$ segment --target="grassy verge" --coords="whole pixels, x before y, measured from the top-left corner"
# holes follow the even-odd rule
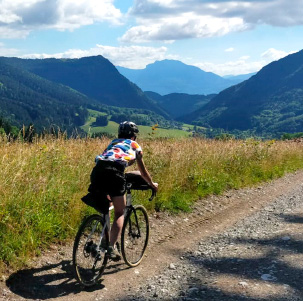
[[[30,258],[52,242],[73,236],[82,218],[90,210],[79,200],[86,192],[89,182],[89,175],[94,163],[94,158],[108,145],[109,139],[93,139],[57,140],[41,140],[31,144],[0,142],[0,271],[8,265],[15,268],[22,266]],[[188,138],[189,139],[160,139],[139,141],[144,151],[144,159],[149,170],[159,184],[160,190],[154,202],[149,203],[142,192],[136,194],[137,202],[142,203],[150,210],[188,211],[193,201],[210,194],[219,194],[228,189],[247,186],[279,177],[288,172],[303,168],[303,145],[299,143],[285,142],[229,141],[219,141]]]

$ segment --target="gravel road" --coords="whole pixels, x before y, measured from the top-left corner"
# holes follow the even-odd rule
[[[276,198],[273,202],[261,210],[237,222],[233,227],[215,236],[202,240],[186,252],[177,260],[168,264],[167,268],[162,273],[148,279],[145,285],[140,287],[135,294],[130,295],[120,300],[267,300],[303,300],[303,288],[302,284],[303,270],[303,187],[302,184],[289,193]]]
[[[60,301],[73,300],[79,301],[118,300],[225,300],[303,300],[303,216],[303,172],[298,172],[266,184],[251,188],[226,192],[223,196],[212,196],[197,202],[192,213],[175,215],[155,214],[151,216],[151,239],[146,258],[137,268],[129,269],[124,263],[110,264],[99,285],[89,290],[84,290],[76,282],[71,271],[71,243],[54,246],[43,255],[32,262],[29,268],[2,277],[6,280],[0,284],[0,300],[56,300]]]

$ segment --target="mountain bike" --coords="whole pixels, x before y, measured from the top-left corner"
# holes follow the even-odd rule
[[[100,214],[93,214],[84,219],[76,235],[73,248],[73,267],[76,279],[80,284],[88,287],[96,284],[101,277],[105,269],[109,259],[107,253],[107,249],[109,245],[110,223],[110,211],[114,208],[108,206],[108,211],[102,213],[98,210]],[[147,212],[144,206],[140,205],[132,206],[132,190],[149,190],[153,191],[148,201],[152,201],[156,193],[140,176],[130,173],[126,175],[127,184],[126,207],[124,213],[124,222],[121,235],[121,246],[117,244],[118,251],[121,251],[123,259],[128,266],[134,267],[140,264],[142,260],[148,243],[149,235],[149,221]]]

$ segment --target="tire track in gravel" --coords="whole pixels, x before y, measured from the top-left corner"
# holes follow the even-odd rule
[[[184,280],[185,286],[180,285],[172,286],[174,297],[156,289],[161,287],[160,279],[150,277],[160,277],[165,271],[177,277],[178,267],[181,261],[185,266],[180,265],[181,270],[192,267],[192,263],[188,258],[188,250],[197,249],[197,244],[206,241],[206,248],[211,246],[209,238],[214,237],[239,222],[261,210],[268,204],[275,202],[277,198],[289,195],[303,184],[303,172],[298,172],[258,187],[244,189],[228,192],[222,196],[212,196],[196,202],[192,213],[180,214],[175,216],[164,213],[152,215],[150,219],[151,225],[151,238],[145,260],[136,268],[128,269],[124,263],[110,264],[100,284],[89,290],[83,291],[73,278],[70,265],[71,253],[71,244],[57,246],[33,262],[30,268],[19,271],[9,276],[6,282],[7,286],[1,285],[0,300],[47,300],[51,299],[60,300],[114,300],[119,299],[128,300],[141,293],[143,300],[150,298],[154,300],[161,299],[186,298],[190,284],[190,279]],[[210,285],[203,285],[210,291],[214,291],[219,288]],[[192,287],[192,293],[200,292],[200,288]],[[197,256],[204,258],[205,254],[198,250]],[[155,289],[149,282],[156,280]],[[198,300],[205,296],[200,294]],[[178,278],[173,280],[178,284]],[[193,294],[190,298],[197,298]]]
[[[136,293],[119,300],[208,300],[269,300],[273,301],[292,300],[303,300],[303,288],[302,284],[303,266],[303,186],[302,182],[290,191],[279,196],[260,210],[240,220],[233,226],[220,233],[200,240],[198,244],[185,252],[166,269],[159,274],[148,279],[145,285],[140,287]]]

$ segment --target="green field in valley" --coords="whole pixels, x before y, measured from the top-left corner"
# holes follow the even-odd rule
[[[109,121],[107,126],[102,127],[98,126],[93,126],[94,122],[95,122],[97,117],[101,115],[106,115],[106,113],[101,112],[93,110],[88,110],[90,115],[85,125],[81,127],[84,131],[90,135],[98,133],[106,133],[113,136],[117,136],[118,127],[118,123],[111,121]],[[190,131],[181,130],[177,129],[170,129],[158,128],[153,131],[152,126],[147,126],[139,125],[140,136],[145,138],[150,137],[154,137],[165,138],[163,137],[171,138],[175,138],[188,137],[192,135]]]

